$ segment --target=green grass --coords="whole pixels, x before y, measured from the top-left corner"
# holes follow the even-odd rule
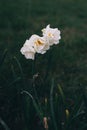
[[[41,29],[45,27],[48,24],[55,28],[56,26],[61,32],[61,40],[59,45],[55,46],[44,55],[39,55],[36,60],[35,72],[40,74],[35,83],[37,88],[38,95],[41,101],[39,102],[43,102],[43,99],[46,95],[49,99],[49,93],[51,85],[51,77],[53,76],[55,80],[55,88],[54,93],[56,90],[57,83],[61,85],[67,98],[74,101],[74,106],[78,102],[82,91],[82,88],[85,89],[85,95],[87,92],[87,47],[87,1],[85,0],[42,0],[17,0],[13,1],[9,0],[5,1],[6,0],[0,0],[0,64],[0,111],[1,119],[7,124],[9,129],[10,127],[12,130],[23,129],[23,127],[27,129],[26,127],[29,122],[23,120],[29,120],[31,125],[28,129],[33,129],[33,121],[37,126],[36,119],[38,117],[35,112],[34,107],[30,108],[32,101],[28,102],[29,99],[25,97],[22,97],[20,93],[22,90],[26,90],[30,92],[34,95],[32,88],[31,82],[32,74],[31,70],[32,66],[32,60],[26,60],[22,54],[21,56],[20,50],[24,43],[26,39],[28,39],[33,33],[41,35]],[[26,111],[31,113],[29,117],[24,117]],[[6,48],[7,50],[6,55],[2,54]],[[4,129],[4,127],[0,126],[0,129]],[[45,84],[46,85],[42,84],[44,79]],[[23,106],[22,102],[27,105]],[[23,126],[19,125],[23,122]],[[1,64],[2,59],[4,59],[2,63]],[[71,106],[70,109],[74,109]],[[80,121],[77,121],[77,125],[78,123]],[[85,128],[80,129],[85,130]],[[31,121],[31,117],[33,117],[32,119]],[[17,59],[13,58],[16,57]],[[69,104],[66,105],[69,106]],[[41,128],[42,130],[42,125]],[[25,102],[26,99],[26,103]]]

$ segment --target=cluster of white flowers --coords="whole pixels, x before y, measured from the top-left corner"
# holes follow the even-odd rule
[[[50,28],[50,25],[47,25],[47,27],[43,29],[42,28],[42,33],[43,37],[41,37],[35,34],[31,36],[28,40],[26,40],[23,46],[20,51],[21,51],[22,54],[25,55],[26,59],[30,59],[34,60],[35,56],[35,52],[36,53],[44,54],[48,49],[49,51],[51,45],[52,46],[54,44],[58,44],[60,39],[61,39],[60,32],[61,31],[56,28],[52,29],[54,28]]]

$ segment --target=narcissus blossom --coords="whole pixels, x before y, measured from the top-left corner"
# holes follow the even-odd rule
[[[46,51],[50,49],[50,45],[51,46],[54,44],[58,44],[60,39],[61,39],[60,32],[57,28],[50,28],[50,25],[46,25],[48,26],[42,30],[43,36],[44,37],[41,37],[35,34],[31,36],[28,40],[26,40],[23,46],[20,51],[21,51],[21,52],[25,57],[26,59],[30,59],[34,60],[35,58],[35,54],[38,53],[42,54],[46,53]]]
[[[31,36],[29,40],[26,40],[26,41],[20,51],[21,51],[22,54],[25,55],[26,59],[33,59],[33,61],[35,57],[35,53],[39,53],[43,54],[49,49],[49,45],[47,44],[45,39],[43,38],[45,37],[41,37],[39,36],[34,34],[34,35]]]
[[[42,30],[43,36],[46,40],[47,42],[50,46],[54,44],[58,44],[60,39],[61,39],[60,32],[61,31],[56,28],[50,28],[50,25],[47,25],[47,27],[43,29]]]
[[[26,59],[30,59],[34,60],[35,55],[35,51],[30,41],[31,40],[26,40],[23,46],[20,51],[21,51],[21,52],[25,57]]]
[[[39,53],[43,54],[49,49],[49,45],[47,43],[45,38],[44,37],[40,37],[40,36],[34,34],[34,35],[31,36],[30,40],[33,47],[36,52]]]

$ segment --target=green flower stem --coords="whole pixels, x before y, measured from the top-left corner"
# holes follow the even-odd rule
[[[53,93],[54,83],[54,79],[52,79],[52,83],[50,93],[50,101],[51,113],[52,118],[54,127],[55,130],[59,130],[57,128],[57,125],[55,115],[54,109],[53,105],[54,107],[53,102]]]
[[[50,49],[48,53],[48,57],[47,60],[48,58],[47,64],[45,77],[44,79],[46,80],[48,76],[49,72],[51,68],[52,55],[52,53]]]
[[[32,63],[32,85],[34,92],[34,93],[38,107],[39,107],[40,112],[41,110],[42,115],[43,113],[39,100],[37,92],[35,85],[35,77],[34,77],[36,73],[36,67],[35,69],[36,60],[36,56],[35,59]]]

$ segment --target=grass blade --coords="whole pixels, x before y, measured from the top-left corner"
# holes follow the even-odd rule
[[[19,61],[15,56],[14,58],[19,68],[21,76],[21,80],[22,80],[24,87],[25,85],[25,83],[23,71],[21,65]]]
[[[62,98],[63,103],[65,106],[65,97],[62,89],[60,85],[58,83],[58,88]]]
[[[2,65],[5,59],[7,53],[7,49],[5,49],[2,55],[0,62],[0,67]]]
[[[43,114],[40,110],[39,107],[36,102],[32,95],[27,91],[22,91],[21,93],[23,94],[24,93],[28,95],[32,100],[33,102],[33,104],[41,120],[43,119]]]
[[[19,77],[17,78],[11,82],[8,86],[9,87],[21,80],[21,77]]]
[[[3,126],[5,130],[10,130],[5,122],[0,118],[0,122],[2,126]]]

